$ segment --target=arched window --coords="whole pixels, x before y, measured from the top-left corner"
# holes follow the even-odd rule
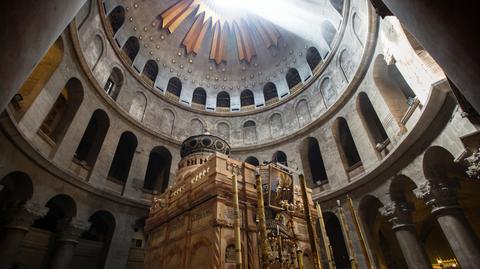
[[[12,215],[16,213],[19,208],[32,198],[34,190],[31,178],[26,174],[19,171],[15,171],[8,174],[1,179],[0,180],[0,185],[2,188],[0,191],[0,223],[5,223],[10,220]]]
[[[112,161],[108,175],[109,179],[123,183],[125,183],[127,179],[138,142],[136,136],[132,133],[127,131],[122,134],[119,140],[115,153],[114,157]]]
[[[41,126],[41,131],[45,134],[55,143],[59,143],[67,131],[79,107],[83,100],[83,87],[80,81],[76,78],[72,78],[67,83],[55,102],[49,113],[48,113]]]
[[[395,120],[400,124],[403,117],[413,103],[416,96],[398,69],[395,64],[388,65],[383,55],[378,55],[374,63],[373,73],[374,81],[390,111]]]
[[[60,194],[53,197],[46,203],[45,208],[46,206],[49,210],[45,216],[41,218],[36,220],[32,226],[36,228],[52,232],[53,233],[57,232],[60,224],[65,221],[69,222],[72,218],[76,216],[77,211],[77,207],[74,199],[69,196],[64,194]]]
[[[192,103],[204,106],[206,105],[206,101],[207,97],[205,89],[204,89],[200,87],[194,90],[192,98]]]
[[[123,75],[119,68],[115,67],[114,67],[104,87],[104,89],[109,96],[114,100],[116,100],[120,92],[121,88],[123,84]]]
[[[245,161],[245,162],[250,164],[254,166],[259,166],[259,162],[257,158],[253,156],[250,156],[246,158]]]
[[[278,94],[277,89],[274,83],[270,82],[267,82],[264,86],[263,91],[265,102],[268,104],[270,100],[275,101],[278,99]]]
[[[256,123],[250,119],[243,124],[243,135],[244,143],[247,144],[255,143],[257,139],[256,128]]]
[[[152,82],[152,86],[155,81],[158,74],[158,66],[155,60],[149,60],[145,65],[143,70],[142,75],[147,78]]]
[[[45,55],[33,70],[29,77],[25,81],[18,92],[11,101],[12,106],[16,109],[14,115],[17,120],[20,120],[44,87],[59,65],[62,61],[64,53],[64,47],[62,38],[60,36],[53,45],[49,49]]]
[[[227,92],[223,91],[217,94],[217,100],[216,104],[217,108],[230,108],[230,96]]]
[[[386,140],[388,140],[388,136],[375,110],[366,93],[362,92],[357,96],[357,109],[360,113],[361,118],[364,125],[368,132],[369,137],[373,145],[377,151],[381,151],[385,148]]]
[[[108,19],[112,28],[113,33],[115,36],[115,34],[121,27],[124,23],[125,19],[125,10],[122,6],[118,6],[112,10],[108,16]]]
[[[361,160],[347,122],[343,117],[336,119],[334,126],[334,136],[343,162],[347,172],[349,172],[362,165]]]
[[[323,184],[328,183],[328,179],[326,171],[317,138],[309,137],[303,141],[303,148],[302,153],[306,153],[306,158],[308,160],[307,165],[311,176],[310,186],[308,187],[314,187],[315,185],[319,185]],[[305,156],[302,156],[302,160],[305,157]]]
[[[294,87],[302,82],[301,78],[296,68],[290,68],[287,73],[286,76],[287,83],[289,88],[290,89],[294,88]]]
[[[89,230],[84,232],[81,236],[82,239],[87,240],[103,243],[102,248],[98,262],[97,261],[98,268],[104,268],[105,263],[110,245],[115,229],[116,225],[116,221],[114,216],[108,211],[101,210],[96,212],[90,216],[89,221],[91,224]]]
[[[313,72],[320,62],[321,62],[322,58],[320,54],[316,48],[314,47],[309,47],[306,54],[306,59],[309,66],[312,71]]]
[[[130,61],[130,64],[133,63],[133,62],[136,57],[138,53],[140,48],[139,41],[136,37],[132,36],[126,41],[122,49]]]
[[[342,14],[344,2],[344,0],[330,0],[330,4],[337,10],[339,14]]]
[[[288,166],[288,164],[287,155],[282,151],[276,151],[272,157],[272,162],[277,163],[279,163],[283,165]]]
[[[321,32],[324,39],[331,48],[332,43],[337,32],[335,28],[330,21],[326,20],[322,22],[321,27]]]
[[[107,114],[103,110],[97,109],[93,114],[78,146],[75,153],[75,160],[82,163],[91,169],[95,163],[101,148],[107,132],[109,128],[109,119]]]
[[[144,184],[144,188],[149,190],[153,190],[157,191],[161,193],[165,192],[169,184],[170,171],[171,165],[172,157],[168,149],[162,146],[158,146],[153,149],[150,153],[149,160],[145,177]]]
[[[241,102],[241,107],[250,106],[255,104],[253,92],[250,90],[246,89],[241,92],[241,98],[240,96]]]
[[[182,84],[180,80],[176,77],[172,77],[171,79],[170,77],[167,87],[166,92],[172,96],[176,97],[178,99],[180,96],[182,88]]]

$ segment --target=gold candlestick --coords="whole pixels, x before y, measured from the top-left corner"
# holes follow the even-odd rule
[[[343,207],[341,205],[340,200],[337,200],[337,202],[340,218],[340,222],[343,229],[345,239],[347,242],[347,246],[349,254],[350,264],[351,262],[351,268],[354,269],[358,268],[355,257],[355,254],[352,241],[350,235],[350,231],[348,226],[346,222],[345,215],[343,211]]]
[[[260,175],[256,175],[257,197],[257,214],[259,222],[260,245],[261,257],[261,269],[269,269],[269,259],[268,255],[267,236],[265,217],[264,199],[263,196],[263,187],[262,180]]]
[[[304,212],[307,224],[307,228],[308,230],[312,253],[312,257],[315,269],[322,269],[320,261],[318,254],[318,248],[316,238],[315,228],[312,222],[310,206],[308,205],[310,204],[308,198],[307,193],[307,189],[305,179],[303,175],[299,175],[300,184],[302,193],[302,197],[304,206]]]
[[[353,206],[353,202],[351,198],[347,195],[347,200],[349,209],[354,222],[357,234],[360,239],[360,241],[362,248],[363,253],[367,264],[367,268],[373,268],[372,265],[372,261],[371,263],[370,257],[363,232],[360,226],[360,225],[357,213]]]
[[[330,241],[326,231],[323,215],[321,207],[319,203],[317,201],[316,206],[317,212],[320,226],[321,232],[323,239],[325,251],[327,258],[329,266],[329,269],[334,269],[335,267],[334,261],[332,256],[331,247]]]
[[[232,184],[233,200],[235,216],[234,223],[235,246],[236,262],[236,267],[237,269],[241,269],[242,267],[242,262],[241,241],[240,220],[240,214],[239,205],[238,194],[237,177],[235,173],[235,171],[232,177]]]

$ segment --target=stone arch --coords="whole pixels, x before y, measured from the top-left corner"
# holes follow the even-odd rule
[[[157,146],[150,151],[149,160],[145,176],[143,188],[148,190],[157,191],[161,193],[165,192],[170,183],[170,174],[172,158],[170,151],[166,148],[162,146]]]
[[[225,122],[220,122],[216,124],[216,129],[218,133],[219,137],[223,138],[224,140],[228,142],[230,139],[230,126]]]
[[[116,67],[114,67],[111,72],[105,84],[104,89],[109,96],[115,101],[118,97],[122,88],[124,81],[124,77],[123,73],[120,68]]]
[[[334,104],[337,98],[337,93],[335,89],[332,84],[333,84],[331,78],[327,76],[323,78],[321,82],[319,87],[324,100],[325,104],[327,108]]]
[[[172,110],[165,108],[162,110],[161,119],[161,131],[167,134],[171,135],[173,132],[173,130],[175,122],[175,118],[176,118],[174,113]]]
[[[257,134],[256,125],[255,121],[251,120],[247,120],[243,125],[243,134],[244,144],[249,144],[256,143],[257,139]]]
[[[101,251],[96,264],[97,268],[104,268],[106,260],[110,246],[116,226],[116,221],[114,215],[108,211],[104,210],[97,211],[89,217],[89,221],[91,224],[89,230],[84,232],[81,236],[82,239],[92,241],[98,242],[102,244]]]
[[[120,6],[115,7],[108,15],[108,20],[109,22],[114,35],[116,34],[118,30],[122,27],[125,21],[125,11],[124,7],[119,5]]]
[[[323,212],[323,216],[325,223],[325,227],[332,247],[333,257],[335,261],[336,268],[350,268],[351,265],[349,259],[349,255],[347,250],[345,238],[344,238],[340,222],[336,215],[331,212]]]
[[[190,121],[190,125],[191,135],[198,135],[203,134],[204,130],[204,126],[201,120],[200,120],[196,118]]]
[[[374,81],[389,110],[393,117],[399,125],[404,126],[401,122],[403,117],[416,97],[414,92],[405,80],[395,64],[387,64],[383,55],[380,54],[376,57],[373,68],[373,75]]]
[[[310,111],[308,103],[306,99],[301,99],[296,105],[295,110],[296,114],[300,127],[304,127],[305,126],[311,122],[311,118]]]
[[[311,47],[307,49],[306,55],[306,59],[309,66],[312,72],[314,72],[315,68],[317,67],[322,60],[322,58],[318,50],[314,47]]]
[[[342,162],[347,172],[349,173],[357,168],[362,166],[362,162],[359,154],[354,140],[351,134],[347,121],[342,117],[335,119],[332,127],[333,127],[332,131],[339,151]]]
[[[258,166],[260,165],[259,161],[256,157],[252,156],[250,156],[246,158],[245,161],[245,162],[250,164],[254,166]]]
[[[157,63],[155,60],[148,60],[145,65],[142,72],[142,77],[144,77],[148,83],[152,86],[153,86],[159,71]]]
[[[32,198],[34,190],[34,187],[31,179],[29,175],[23,172],[19,171],[14,171],[9,173],[0,179],[0,223],[4,223],[8,221],[10,216],[15,213],[18,208]]]
[[[130,131],[127,131],[121,134],[108,174],[108,179],[124,185],[127,181],[132,162],[138,143],[136,136]]]
[[[329,46],[331,48],[332,48],[332,44],[337,33],[337,30],[329,20],[325,20],[321,23],[320,27],[322,35],[324,39]]]
[[[145,113],[148,103],[146,95],[142,92],[141,91],[137,91],[129,109],[129,113],[137,120],[141,122],[143,121]]]
[[[383,151],[386,149],[386,145],[389,140],[389,138],[368,96],[365,92],[360,92],[356,100],[356,107],[361,119],[365,129],[366,129],[370,141],[372,145],[378,153]]]
[[[64,43],[61,35],[49,49],[33,70],[29,77],[25,81],[18,92],[12,100],[12,104],[15,110],[15,118],[19,121],[30,107],[38,95],[43,89],[53,74],[57,69],[62,61],[64,56]]]
[[[281,114],[277,112],[275,112],[270,116],[269,121],[271,137],[274,138],[281,136],[284,132],[283,125],[283,119]]]
[[[129,60],[129,64],[131,65],[135,59],[138,54],[140,49],[140,45],[139,41],[137,37],[131,36],[131,38],[130,36],[124,45],[123,44],[122,50],[125,55],[126,55],[126,59]]]
[[[276,151],[272,156],[272,162],[277,163],[279,163],[283,165],[288,166],[288,159],[286,154],[282,151]]]
[[[84,97],[84,90],[81,81],[76,78],[70,78],[60,93],[52,107],[42,123],[40,130],[51,139],[54,143],[58,143],[62,141],[65,134],[66,133],[82,102]]]
[[[75,152],[74,159],[76,162],[80,163],[90,169],[94,166],[106,135],[109,128],[110,122],[109,118],[106,112],[98,108],[92,115],[83,135],[81,140]]]
[[[461,176],[459,177],[465,176],[464,169],[454,163],[454,156],[446,149],[440,146],[431,146],[425,151],[422,164],[423,168],[423,173],[426,179],[432,181],[445,181],[455,174]]]
[[[53,233],[57,232],[60,225],[64,225],[68,223],[76,216],[77,212],[77,206],[75,200],[70,196],[66,194],[60,194],[53,197],[47,202],[45,206],[49,209],[47,213],[44,217],[37,219],[32,226],[36,228],[52,232]]]

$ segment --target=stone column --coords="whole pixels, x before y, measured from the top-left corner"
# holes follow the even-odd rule
[[[430,269],[432,268],[425,251],[417,236],[410,212],[413,210],[413,206],[406,202],[393,202],[379,209],[380,213],[387,218],[392,225],[392,228],[402,251],[405,260],[409,269]]]
[[[86,0],[51,0],[47,1],[27,0],[21,1],[0,1],[0,8],[2,14],[0,17],[0,41],[0,78],[0,112],[4,109],[43,56],[75,16]]]
[[[477,49],[480,45],[480,28],[472,26],[478,24],[477,15],[480,5],[477,1],[425,0],[370,0],[381,16],[392,14],[396,16],[402,24],[419,42],[431,55],[443,69],[447,75],[477,111],[480,111],[480,95],[477,90],[480,84],[480,54]]]
[[[74,255],[74,250],[78,243],[79,238],[83,232],[89,229],[91,223],[80,220],[74,218],[70,221],[65,221],[61,230],[59,236],[56,241],[54,253],[50,262],[50,269],[68,269]]]
[[[0,269],[11,269],[16,255],[20,248],[22,241],[29,230],[30,227],[36,219],[40,218],[46,215],[48,211],[48,208],[39,205],[32,202],[27,202],[19,212],[15,214],[9,223],[4,227],[0,236]]]
[[[480,264],[480,247],[479,240],[469,224],[458,202],[457,198],[458,184],[452,183],[450,184],[446,181],[438,181],[436,182],[428,181],[415,190],[417,197],[424,199],[427,205],[431,206],[433,214],[436,218],[462,269],[477,268]]]

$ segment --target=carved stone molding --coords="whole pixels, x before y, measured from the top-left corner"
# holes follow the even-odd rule
[[[432,207],[432,213],[442,210],[450,209],[455,208],[459,208],[458,200],[457,199],[458,187],[453,184],[449,184],[446,182],[436,181],[438,182],[427,181],[414,190],[415,195],[419,198],[424,200],[427,205]]]
[[[471,156],[465,159],[465,162],[466,160],[468,166],[467,170],[467,174],[470,178],[480,180],[480,148],[475,152],[473,152]]]
[[[379,209],[380,214],[387,218],[392,225],[392,229],[394,230],[406,227],[412,227],[413,223],[411,213],[414,209],[414,206],[412,204],[405,202],[396,202],[394,201],[390,203]]]
[[[36,203],[29,201],[27,201],[17,213],[16,213],[6,227],[15,228],[21,228],[28,229],[34,222],[36,220],[43,217],[48,213],[49,209]]]

